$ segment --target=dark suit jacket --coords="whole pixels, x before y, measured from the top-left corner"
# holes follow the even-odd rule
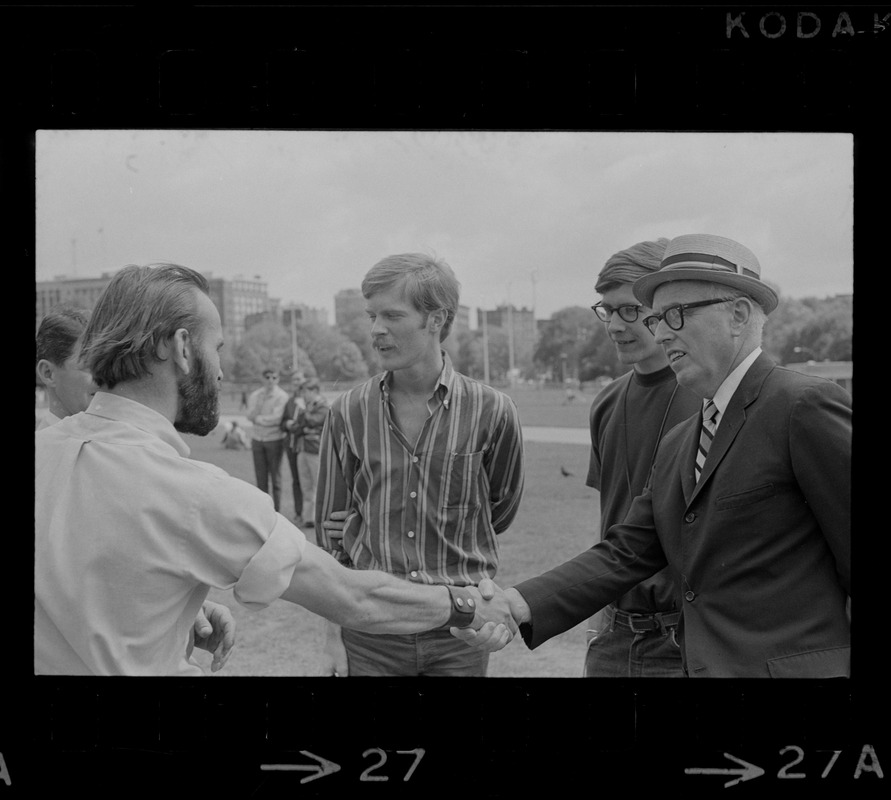
[[[611,527],[603,541],[563,565],[516,586],[531,608],[533,622],[520,628],[526,642],[532,648],[577,624],[668,563],[679,577],[680,639],[685,668],[691,677],[838,677],[850,675],[850,626],[845,606],[850,592],[851,395],[834,383],[778,367],[762,353],[744,376],[721,419],[699,485],[694,485],[694,461],[701,423],[698,415],[676,426],[663,440],[647,489],[634,501],[624,522]]]

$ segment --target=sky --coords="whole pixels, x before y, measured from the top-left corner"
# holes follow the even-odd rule
[[[712,233],[735,239],[756,253],[765,279],[787,297],[821,297],[853,293],[853,136],[844,133],[524,132],[465,131],[41,130],[36,135],[36,280],[98,276],[132,263],[176,262],[219,277],[261,278],[274,298],[326,309],[333,324],[333,296],[342,289],[358,287],[365,272],[385,255],[422,251],[449,262],[461,283],[461,303],[473,309],[506,303],[534,309],[537,318],[547,318],[563,307],[596,303],[595,278],[608,256],[639,241],[692,233]]]

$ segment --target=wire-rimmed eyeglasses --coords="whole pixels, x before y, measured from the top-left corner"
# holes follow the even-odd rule
[[[683,328],[684,324],[684,311],[691,309],[730,301],[738,298],[729,297],[721,298],[675,305],[668,308],[660,314],[652,315],[644,318],[643,322],[654,335],[656,328],[660,321],[664,320],[671,330],[679,330]]]
[[[600,303],[590,306],[597,316],[602,322],[607,323],[611,320],[613,313],[618,313],[620,318],[625,322],[629,323],[633,323],[637,321],[642,305],[634,305],[632,304],[624,305],[614,308]]]

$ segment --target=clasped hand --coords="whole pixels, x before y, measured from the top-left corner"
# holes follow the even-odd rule
[[[471,626],[464,628],[451,627],[450,631],[452,635],[474,648],[492,652],[502,649],[510,642],[518,631],[518,623],[528,620],[528,609],[521,595],[513,589],[504,590],[489,579],[485,579],[476,587],[467,587],[474,595],[477,602],[477,612]],[[342,550],[342,540],[345,521],[349,511],[333,511],[323,522],[322,527],[330,539],[333,548]]]
[[[477,612],[472,626],[464,628],[450,627],[451,634],[475,649],[481,649],[487,652],[493,652],[501,649],[507,645],[518,631],[518,623],[522,618],[509,594],[514,591],[510,589],[506,591],[502,589],[490,579],[484,579],[474,591],[480,595],[477,601]]]

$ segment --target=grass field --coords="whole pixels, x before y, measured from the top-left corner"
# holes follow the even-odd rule
[[[499,537],[502,558],[496,582],[505,587],[556,565],[589,547],[597,539],[599,512],[598,492],[583,485],[589,449],[582,445],[526,443],[526,488],[520,510],[510,529]],[[316,615],[282,600],[259,612],[248,612],[234,600],[230,591],[211,590],[210,598],[230,606],[238,624],[238,642],[225,669],[213,676],[311,676],[317,674],[323,620]],[[519,638],[490,658],[490,677],[579,677],[582,666],[586,625],[581,624],[530,652]],[[524,389],[514,393],[524,425],[572,427],[585,427],[591,397],[582,395],[570,404],[559,390]],[[223,450],[219,432],[203,438],[186,436],[193,458],[217,464],[232,475],[254,483],[251,452]],[[290,494],[290,474],[286,464],[282,464],[282,513],[293,519],[293,504]],[[209,654],[195,651],[209,674]],[[224,408],[224,413],[238,412],[236,407]],[[564,477],[561,467],[574,474]]]
[[[588,414],[595,392],[591,389],[576,393],[575,399],[568,401],[563,390],[554,386],[545,386],[541,388],[526,385],[515,388],[500,388],[514,399],[518,406],[522,423],[527,426],[587,428],[588,422]],[[222,399],[222,410],[224,414],[240,414],[239,407],[240,392],[224,392]],[[338,385],[328,384],[322,387],[324,394],[331,398],[351,387],[347,385]]]

